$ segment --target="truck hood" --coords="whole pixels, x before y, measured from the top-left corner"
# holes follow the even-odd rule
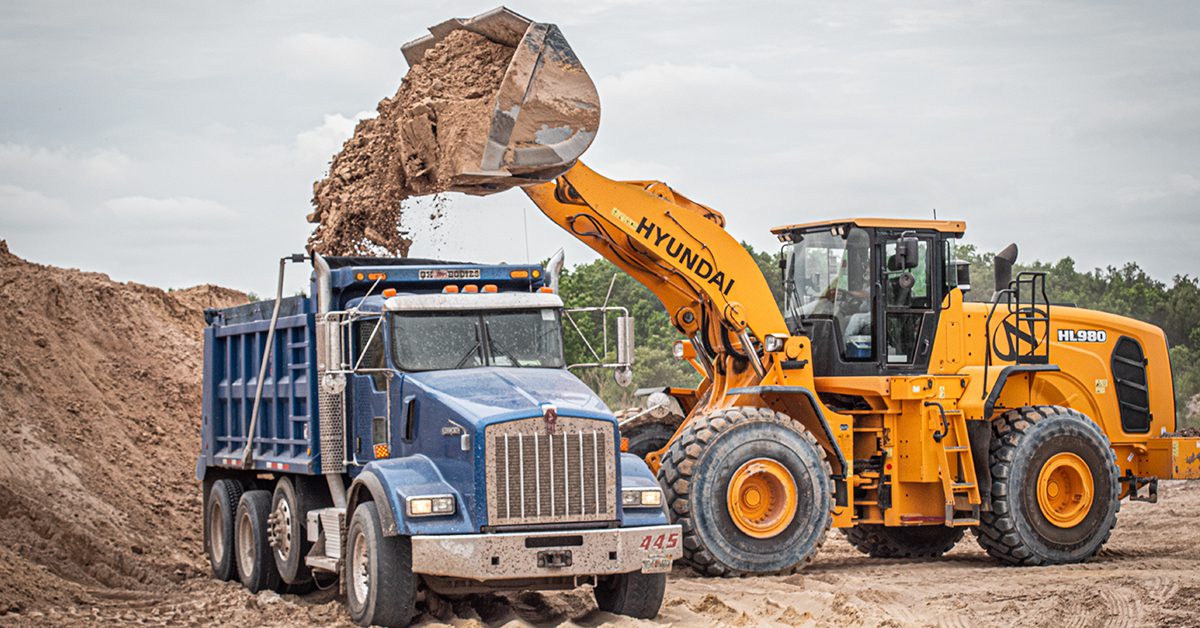
[[[492,419],[516,418],[541,413],[543,404],[555,405],[560,415],[611,418],[611,412],[599,397],[576,377],[563,369],[496,367],[481,368],[411,373],[405,376],[408,383],[420,389],[467,421],[480,424]]]

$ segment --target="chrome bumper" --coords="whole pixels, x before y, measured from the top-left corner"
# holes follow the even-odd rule
[[[455,535],[415,536],[411,538],[413,572],[423,574],[485,581],[498,579],[601,575],[635,572],[669,572],[672,560],[682,557],[681,530],[679,525],[654,526],[593,530]]]

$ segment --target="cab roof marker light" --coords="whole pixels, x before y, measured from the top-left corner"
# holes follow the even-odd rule
[[[459,286],[455,285],[448,285],[443,288],[442,292],[448,294],[456,294],[460,292]]]
[[[469,284],[462,287],[461,292],[466,293],[479,293],[479,286],[474,284]]]
[[[517,279],[523,279],[529,277],[529,271],[525,270],[515,270],[510,273],[510,278]]]
[[[481,291],[484,293],[498,293],[498,287],[494,284],[487,284],[483,286]]]

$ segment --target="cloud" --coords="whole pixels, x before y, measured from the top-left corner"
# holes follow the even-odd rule
[[[388,68],[399,54],[391,54],[361,39],[308,32],[285,36],[275,47],[275,55],[284,72],[290,77],[325,81],[333,79],[341,81],[388,76],[394,73],[394,68]]]
[[[94,184],[113,184],[124,180],[132,169],[132,160],[118,149],[106,148],[83,151],[76,149],[56,149],[12,143],[0,143],[0,176],[7,180],[22,183],[39,180],[53,181],[60,183],[65,177],[72,181]]]
[[[45,195],[39,192],[8,184],[0,184],[0,230],[6,232],[30,230],[60,229],[71,221],[73,212],[66,202]]]
[[[351,119],[338,113],[324,115],[323,124],[299,133],[295,139],[295,147],[300,160],[304,163],[327,163],[341,148],[343,144],[353,133],[355,127],[360,120],[376,117],[376,112],[365,111],[357,114]]]
[[[180,227],[192,228],[203,227],[218,228],[222,225],[236,220],[239,216],[237,212],[215,201],[183,196],[158,198],[139,196],[129,196],[110,200],[103,203],[101,209],[117,220],[133,223],[145,228]]]
[[[1174,174],[1166,178],[1165,182],[1158,185],[1130,187],[1121,190],[1118,195],[1122,203],[1133,204],[1145,203],[1178,197],[1187,197],[1200,194],[1200,178],[1189,174]]]

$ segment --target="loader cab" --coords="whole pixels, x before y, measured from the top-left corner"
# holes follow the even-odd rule
[[[953,242],[962,235],[966,225],[958,221],[922,221],[875,219],[854,219],[786,226],[773,230],[783,243],[782,258],[785,318],[791,333],[812,338],[815,377],[896,375],[926,372],[944,299],[958,284]]]

